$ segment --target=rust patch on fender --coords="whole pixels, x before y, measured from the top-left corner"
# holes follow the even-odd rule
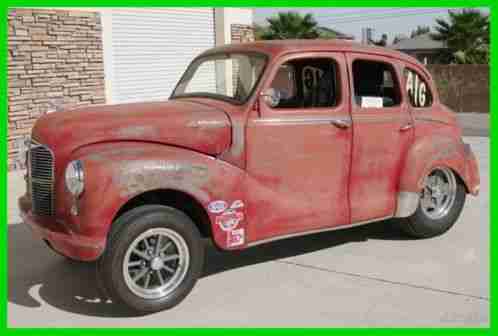
[[[130,127],[125,127],[117,129],[112,133],[118,137],[135,137],[152,136],[150,137],[158,136],[158,129],[154,126],[128,126]]]
[[[182,190],[199,192],[204,185],[209,181],[209,175],[207,166],[186,163],[172,162],[161,160],[156,161],[140,162],[121,165],[113,179],[120,191],[120,195],[124,197],[128,197],[148,190],[164,188],[177,188]],[[203,194],[203,200],[209,200],[208,194]]]
[[[439,160],[446,159],[450,158],[459,152],[459,143],[449,140],[444,140],[446,141],[441,141],[435,144],[437,151],[433,157],[433,161]]]
[[[434,156],[433,159],[436,160],[441,160],[450,158],[458,152],[459,145],[454,142],[451,143],[448,143],[444,146],[440,147],[438,151]]]
[[[228,126],[226,122],[225,121],[213,120],[196,120],[194,121],[188,122],[187,127],[202,129],[214,129],[223,128]]]
[[[422,165],[423,171],[427,173],[435,161],[447,160],[452,158],[460,152],[460,143],[454,141],[450,139],[444,139],[435,139],[433,143],[432,142],[433,147],[432,156],[428,158],[426,163]],[[418,188],[422,188],[425,175],[423,175],[418,178],[417,185]]]
[[[117,148],[119,149],[112,149],[94,153],[88,155],[85,157],[89,160],[98,162],[103,161],[109,160],[110,157],[117,156],[131,155],[132,156],[140,155],[144,153],[144,149],[131,148],[121,149]]]

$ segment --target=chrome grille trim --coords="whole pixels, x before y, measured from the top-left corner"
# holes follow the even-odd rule
[[[39,143],[31,139],[28,150],[28,168],[29,188],[31,195],[33,213],[37,215],[46,216],[54,216],[54,156],[52,151],[46,146]]]

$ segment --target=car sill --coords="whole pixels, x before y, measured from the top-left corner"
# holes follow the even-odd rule
[[[384,217],[372,219],[351,224],[324,228],[313,230],[283,235],[278,236],[256,241],[251,242],[247,244],[247,247],[251,247],[271,242],[284,239],[319,233],[338,230],[351,228],[368,224],[374,222],[385,220],[395,217],[393,215],[389,215]]]

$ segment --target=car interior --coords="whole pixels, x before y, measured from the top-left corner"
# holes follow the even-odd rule
[[[280,96],[280,103],[274,108],[300,108],[323,107],[329,107],[336,106],[338,101],[337,66],[333,60],[325,58],[316,58],[312,59],[298,59],[287,62],[280,66],[272,82],[271,88],[279,92]]]
[[[354,60],[353,65],[354,97],[357,105],[362,107],[362,97],[374,97],[382,99],[382,107],[390,107],[398,105],[400,102],[400,93],[399,88],[395,80],[394,70],[391,65],[385,63],[365,60]]]

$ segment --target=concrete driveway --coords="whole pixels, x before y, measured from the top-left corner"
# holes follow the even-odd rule
[[[234,254],[218,252],[209,243],[204,276],[184,302],[174,309],[146,316],[134,316],[122,308],[108,302],[101,302],[95,283],[95,273],[92,265],[70,263],[47,249],[42,242],[33,238],[27,227],[18,223],[15,203],[9,204],[9,269],[8,322],[10,327],[115,327],[228,326],[247,327],[270,326],[276,327],[403,326],[489,326],[489,137],[469,137],[464,140],[471,144],[478,157],[481,174],[481,193],[478,198],[468,197],[463,213],[453,229],[443,236],[426,240],[409,240],[392,228],[389,221],[377,223],[363,227],[296,238],[265,245]],[[22,191],[22,174],[10,174],[9,179],[9,200],[13,201]]]

